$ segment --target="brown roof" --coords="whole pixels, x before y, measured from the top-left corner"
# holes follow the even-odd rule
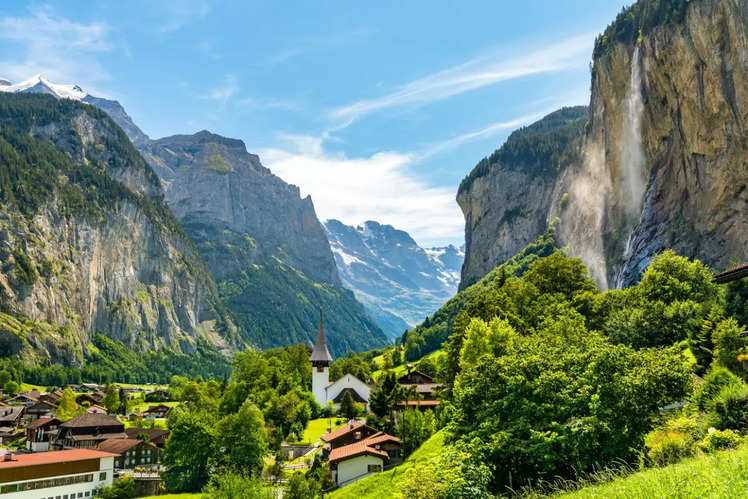
[[[380,432],[380,433],[371,436],[362,441],[370,446],[380,444],[386,442],[392,442],[400,444],[401,440],[395,436]]]
[[[742,265],[727,271],[721,273],[715,276],[714,281],[720,284],[728,283],[748,276],[748,264],[744,264]]]
[[[312,351],[310,359],[313,362],[332,362],[332,358],[327,347],[324,333],[324,329],[322,316],[322,312],[320,309],[320,318],[317,338]]]
[[[8,406],[0,409],[0,422],[13,422],[20,418],[22,415],[26,408],[22,406]]]
[[[361,441],[334,449],[330,452],[329,459],[330,463],[334,463],[362,455],[371,455],[379,457],[386,460],[389,456],[385,451],[379,450],[369,446],[368,441]]]
[[[128,438],[127,434],[123,432],[117,433],[111,433],[91,434],[71,435],[68,437],[74,441],[94,441],[98,440],[119,439],[126,439]]]
[[[27,428],[32,429],[38,428],[54,422],[60,423],[60,420],[56,418],[43,417],[35,420],[28,424]]]
[[[440,400],[409,400],[405,401],[402,401],[397,404],[401,406],[416,407],[420,406],[423,407],[434,407],[440,404]]]
[[[115,417],[104,414],[97,414],[87,413],[70,420],[60,425],[65,428],[75,428],[90,427],[124,425]]]
[[[14,454],[12,460],[8,461],[0,459],[0,469],[20,468],[39,465],[65,463],[93,459],[98,459],[117,456],[111,453],[88,449],[70,449],[68,450],[54,451],[25,454]]]
[[[120,455],[141,444],[152,446],[152,444],[136,439],[124,438],[126,439],[107,439],[97,445],[97,450],[108,452],[115,454]]]
[[[326,433],[321,436],[321,440],[329,443],[350,433],[366,427],[364,423],[357,421],[345,425],[331,432]]]

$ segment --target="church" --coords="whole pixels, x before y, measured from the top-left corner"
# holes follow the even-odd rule
[[[317,402],[324,408],[330,400],[337,409],[346,393],[350,393],[355,401],[366,404],[367,411],[371,387],[352,374],[347,373],[337,380],[329,382],[329,367],[333,360],[326,344],[322,317],[320,317],[318,334],[311,353],[312,375],[312,391]]]

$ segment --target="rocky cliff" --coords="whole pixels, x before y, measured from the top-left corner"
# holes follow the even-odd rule
[[[345,285],[351,289],[390,338],[400,337],[406,329],[417,324],[436,310],[456,292],[463,258],[463,252],[453,246],[425,249],[420,247],[407,232],[370,220],[357,227],[348,226],[336,220],[328,220],[325,225],[338,269]]]
[[[23,328],[0,328],[2,354],[55,361],[71,365],[79,364],[90,347],[91,336],[98,331],[136,350],[164,350],[189,353],[201,343],[225,351],[243,344],[191,242],[182,232],[164,202],[159,180],[119,128],[104,112],[72,100],[61,100],[45,95],[0,95],[0,271],[0,312],[22,319]]]
[[[314,333],[320,309],[324,312],[328,339],[334,354],[382,346],[387,340],[350,291],[342,287],[324,228],[318,220],[310,197],[301,198],[298,187],[286,183],[263,166],[256,155],[248,153],[243,142],[203,131],[192,135],[179,135],[152,141],[140,148],[144,156],[162,178],[167,202],[187,233],[196,244],[211,273],[218,283],[220,294],[248,337],[262,347],[309,341]]]
[[[558,220],[557,237],[571,252],[584,258],[601,286],[623,286],[635,281],[654,255],[666,248],[700,259],[716,269],[723,269],[735,261],[748,259],[748,137],[745,129],[748,111],[748,0],[643,0],[626,9],[597,40],[593,57],[590,121],[579,144],[572,142],[568,153],[579,158],[567,163],[554,178],[550,203],[545,220]],[[500,245],[502,233],[512,229],[505,223],[485,230],[486,245],[473,243],[480,231],[470,227],[476,211],[465,207],[489,205],[498,213],[506,201],[491,188],[489,196],[476,190],[461,192],[468,222],[466,229],[468,245],[464,276],[471,280],[485,271],[480,262],[491,261],[492,240]],[[540,191],[532,186],[518,194],[528,200],[519,209],[530,210],[538,205]]]

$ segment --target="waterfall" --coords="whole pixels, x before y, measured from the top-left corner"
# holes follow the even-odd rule
[[[632,56],[629,86],[626,96],[620,147],[621,200],[629,222],[635,222],[641,213],[642,203],[646,186],[645,157],[642,143],[641,124],[644,107],[642,91],[640,48],[637,44]]]

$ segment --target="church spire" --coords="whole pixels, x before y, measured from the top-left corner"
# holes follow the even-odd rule
[[[312,364],[316,366],[323,365],[328,365],[332,362],[332,358],[327,347],[324,332],[322,309],[320,309],[320,316],[318,333],[317,338],[312,351],[311,358]]]

